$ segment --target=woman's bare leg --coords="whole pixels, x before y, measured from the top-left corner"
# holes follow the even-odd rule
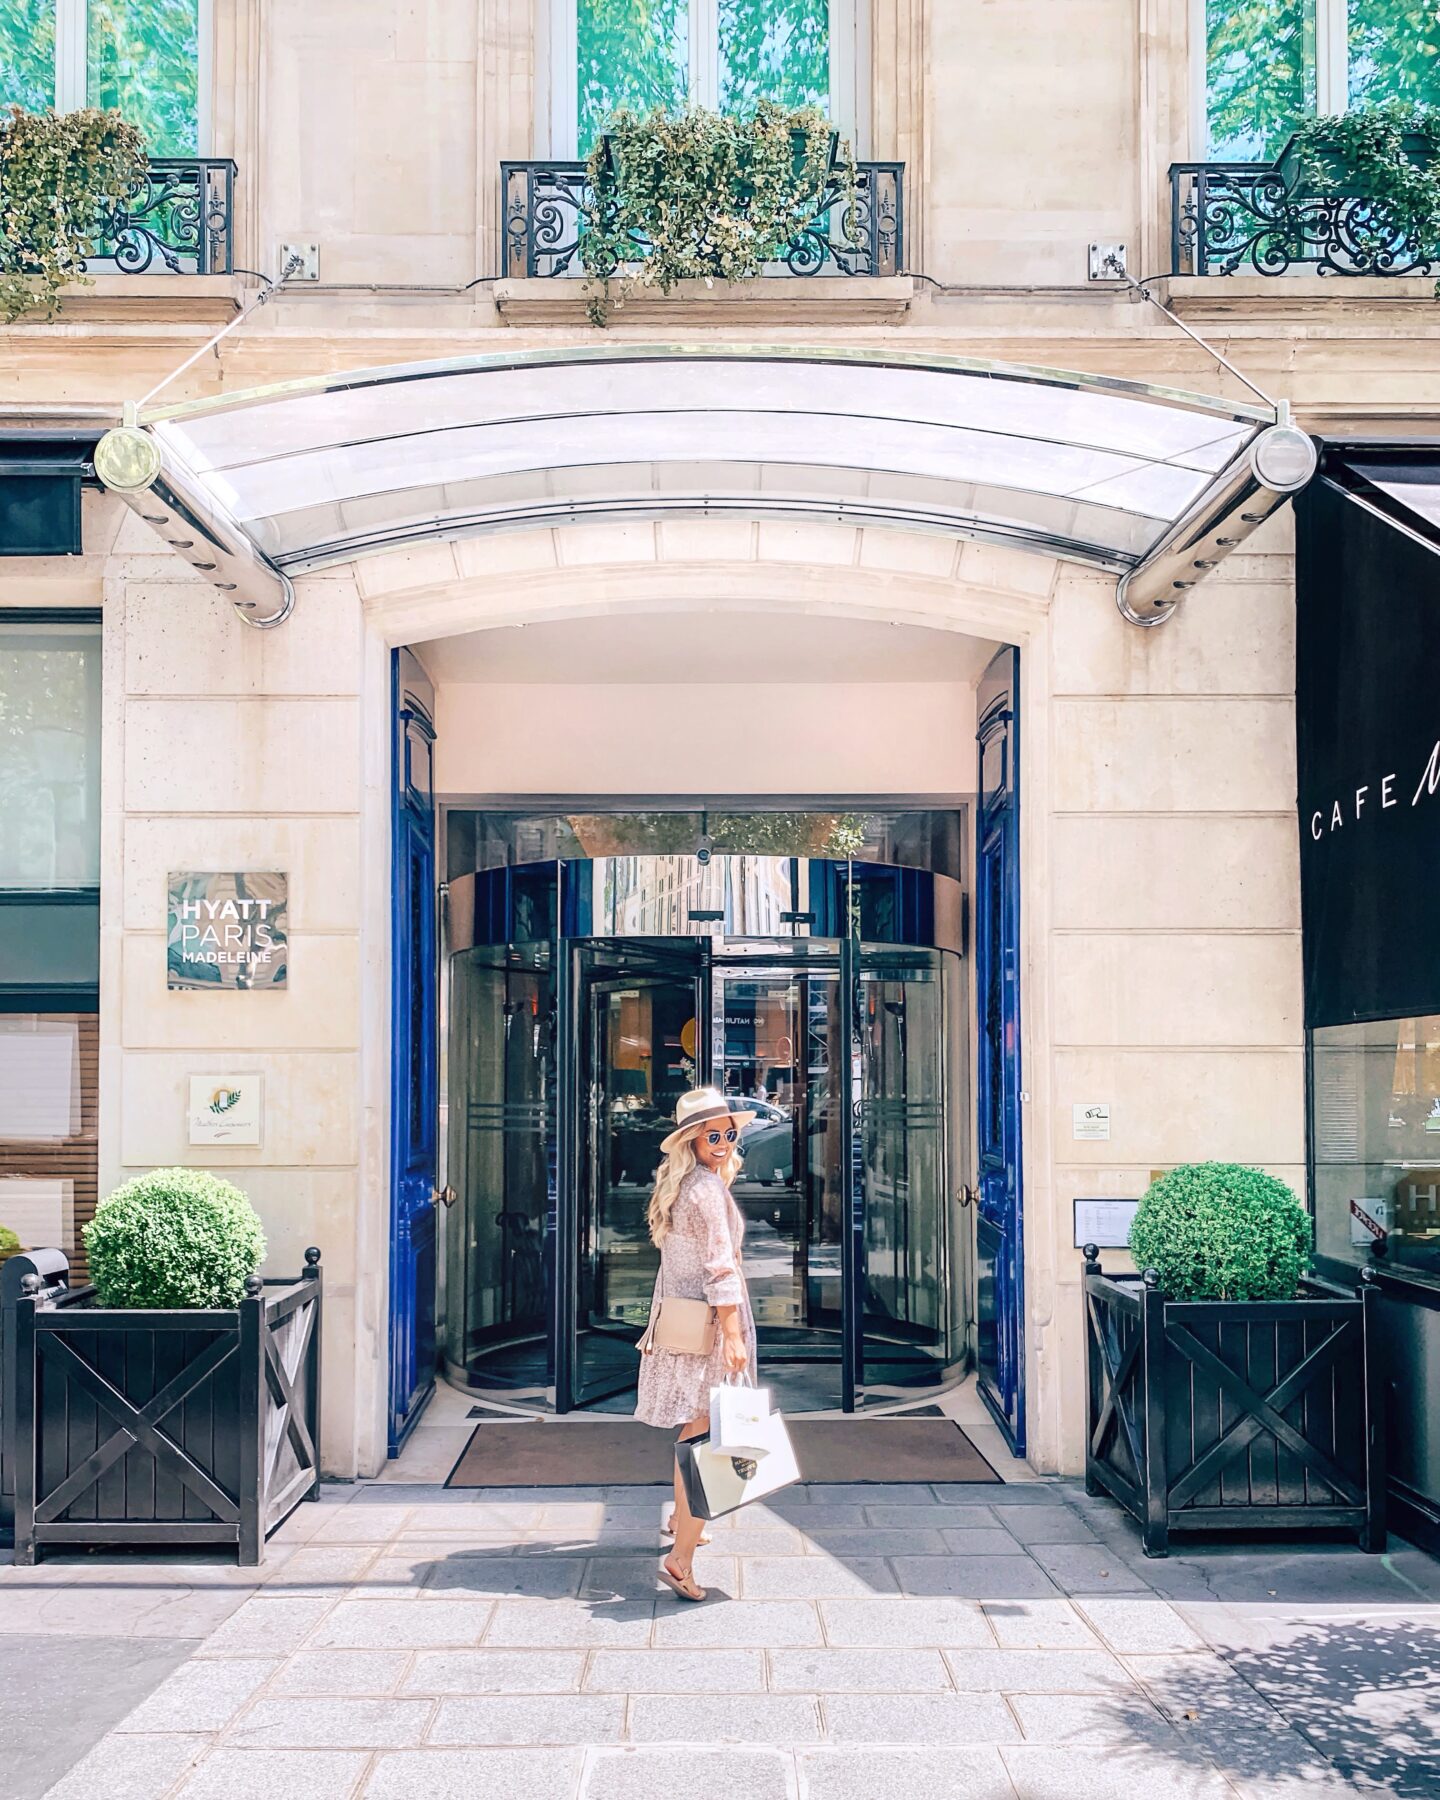
[[[689,1507],[677,1459],[675,1477],[674,1543],[670,1556],[666,1559],[672,1573],[683,1575],[689,1573],[704,1527],[704,1522],[694,1516]],[[693,1419],[680,1430],[679,1440],[688,1440],[704,1434],[709,1428],[709,1411]]]

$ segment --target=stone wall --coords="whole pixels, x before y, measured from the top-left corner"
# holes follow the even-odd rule
[[[316,580],[286,628],[259,633],[174,554],[157,555],[149,529],[132,516],[122,527],[104,582],[105,700],[101,989],[101,1192],[141,1169],[179,1163],[214,1168],[247,1191],[263,1216],[269,1248],[265,1274],[297,1274],[307,1244],[321,1247],[325,1277],[323,1459],[329,1473],[376,1465],[377,1388],[386,1360],[384,1282],[370,1277],[357,1302],[356,1263],[376,1266],[364,1239],[363,1047],[361,618],[352,583]],[[174,870],[280,869],[288,873],[290,958],[287,987],[275,991],[169,992],[166,982],[167,876]],[[188,1076],[258,1073],[264,1077],[261,1147],[191,1149],[187,1136]]]

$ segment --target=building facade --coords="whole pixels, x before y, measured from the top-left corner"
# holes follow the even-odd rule
[[[150,1166],[196,1162],[233,1176],[260,1208],[277,1273],[318,1243],[327,1273],[323,1458],[333,1474],[374,1473],[420,1412],[436,1346],[453,1379],[565,1406],[623,1402],[623,1358],[649,1290],[633,1214],[655,1119],[692,1075],[766,1103],[750,1210],[774,1331],[822,1406],[927,1392],[977,1363],[1007,1437],[1042,1471],[1077,1470],[1084,1443],[1077,1200],[1136,1198],[1159,1168],[1208,1157],[1257,1164],[1306,1189],[1307,1129],[1296,796],[1293,527],[1275,492],[1217,553],[1162,567],[1152,556],[1283,412],[1320,437],[1433,434],[1440,393],[1432,278],[1355,272],[1323,235],[1267,262],[1254,182],[1307,108],[1416,91],[1376,50],[1365,0],[1331,0],[1308,37],[1283,5],[1194,8],[1185,0],[811,0],[791,5],[199,0],[189,47],[146,38],[146,6],[59,0],[52,48],[32,36],[29,102],[147,104],[158,187],[138,198],[56,320],[27,315],[0,330],[0,405],[11,478],[37,470],[79,499],[79,537],[0,543],[0,643],[11,745],[4,789],[4,1041],[13,1097],[0,1136],[0,1223],[74,1243],[95,1194]],[[741,285],[638,292],[594,327],[572,257],[584,141],[617,99],[743,106],[760,91],[824,105],[859,157],[865,240]],[[173,982],[177,878],[284,874],[285,980]],[[103,489],[87,456],[129,405],[165,458],[162,508]],[[247,1140],[195,1137],[193,1096],[245,1077],[260,1120]],[[1273,86],[1237,93],[1236,67],[1269,55]],[[261,284],[290,267],[286,284],[218,341]],[[188,240],[176,192],[204,218]]]

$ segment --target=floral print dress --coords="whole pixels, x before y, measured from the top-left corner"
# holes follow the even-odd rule
[[[685,1176],[671,1212],[671,1227],[661,1246],[661,1264],[650,1316],[658,1312],[661,1296],[704,1299],[713,1306],[738,1305],[749,1352],[749,1372],[753,1380],[756,1363],[755,1329],[743,1272],[744,1221],[726,1183],[716,1174],[698,1167]],[[710,1389],[725,1380],[722,1332],[718,1329],[709,1357],[655,1348],[641,1357],[636,1418],[660,1428],[678,1427],[708,1412]]]

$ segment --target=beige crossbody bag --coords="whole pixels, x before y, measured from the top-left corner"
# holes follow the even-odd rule
[[[653,1300],[649,1324],[636,1347],[642,1355],[661,1349],[684,1355],[709,1356],[714,1346],[717,1320],[715,1309],[704,1299],[663,1296],[663,1253],[656,1288],[657,1307]]]

